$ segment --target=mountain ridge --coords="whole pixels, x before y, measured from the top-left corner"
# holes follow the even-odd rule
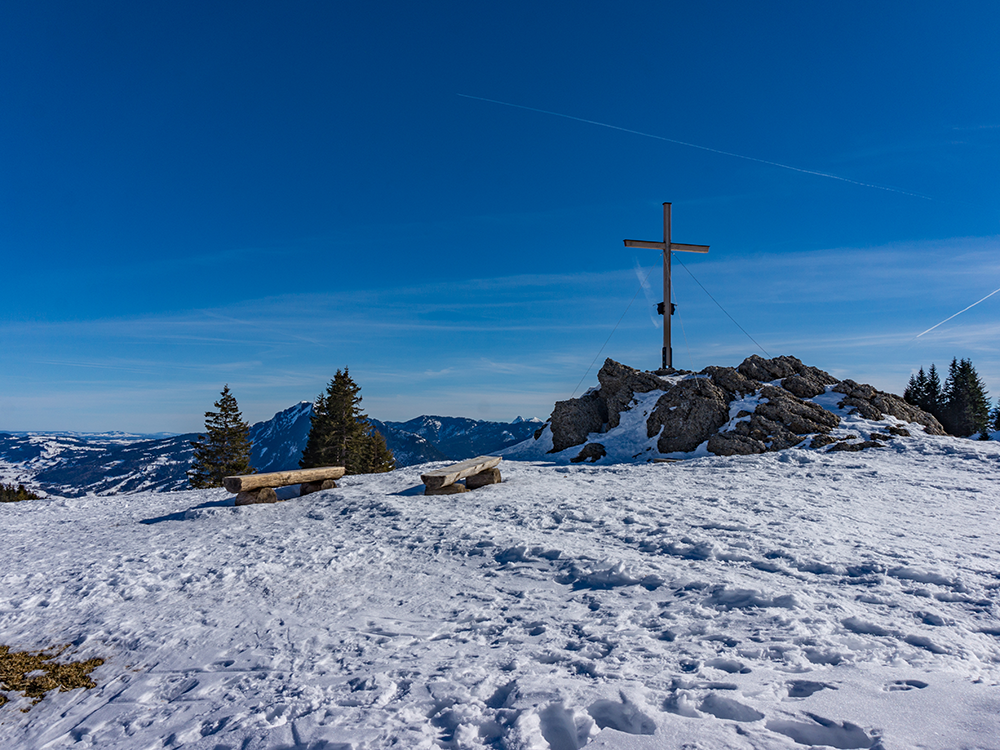
[[[0,432],[0,481],[21,483],[45,494],[72,497],[153,491],[161,492],[188,489],[187,472],[193,457],[192,443],[200,433],[174,434],[152,437],[117,431],[90,433],[29,431],[21,432]],[[396,458],[398,468],[432,461],[457,460],[505,449],[529,437],[541,422],[535,419],[503,423],[457,417],[423,415],[403,423],[368,419],[372,426],[382,434]],[[296,469],[309,434],[313,403],[304,400],[250,426],[251,464],[258,473]]]

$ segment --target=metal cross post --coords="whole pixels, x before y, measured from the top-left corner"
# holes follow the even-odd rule
[[[671,203],[663,203],[663,241],[659,242],[635,240],[623,240],[626,247],[658,249],[662,250],[663,256],[663,276],[664,300],[659,311],[664,317],[664,328],[662,358],[662,365],[664,369],[672,367],[671,329],[670,318],[675,308],[671,300],[671,252],[678,251],[705,253],[709,252],[709,246],[671,243]]]

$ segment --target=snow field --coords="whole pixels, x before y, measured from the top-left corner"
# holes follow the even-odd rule
[[[50,694],[35,707],[17,694],[0,712],[0,746],[15,748],[409,748],[806,748],[1000,748],[1000,620],[997,616],[1000,445],[918,435],[866,452],[830,454],[806,450],[651,465],[570,466],[504,461],[504,483],[456,496],[423,496],[419,475],[427,466],[341,480],[341,488],[282,503],[234,508],[228,494],[216,490],[33,501],[1,507],[0,643],[21,651],[72,642],[72,659],[103,657],[106,663],[91,674],[98,688]]]

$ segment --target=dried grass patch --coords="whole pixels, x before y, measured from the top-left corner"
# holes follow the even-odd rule
[[[11,652],[9,647],[0,645],[0,708],[9,701],[3,691],[14,691],[32,699],[32,706],[40,702],[47,692],[52,690],[69,691],[79,687],[90,689],[96,687],[96,683],[88,677],[91,671],[105,662],[99,658],[73,662],[55,662],[71,645],[67,644],[35,652]]]

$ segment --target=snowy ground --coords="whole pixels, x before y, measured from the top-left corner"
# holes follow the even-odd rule
[[[342,488],[283,503],[235,508],[222,490],[57,499],[0,505],[0,644],[22,651],[73,642],[72,658],[102,657],[94,689],[50,694],[34,708],[17,694],[0,712],[0,748],[303,748],[682,748],[1000,748],[1000,553],[999,549],[1000,443],[917,436],[864,452],[831,454],[802,450],[748,457],[704,457],[673,464],[562,466],[504,461],[504,483],[456,496],[423,497],[418,466],[384,475],[344,478]]]

